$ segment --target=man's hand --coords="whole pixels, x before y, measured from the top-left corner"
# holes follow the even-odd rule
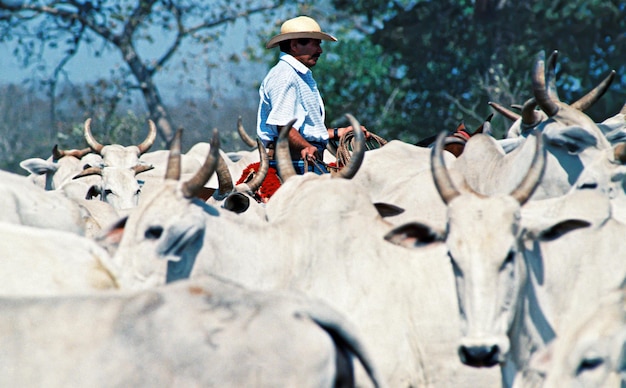
[[[348,133],[353,130],[353,127],[351,126],[347,126],[349,127],[338,128],[338,134],[341,138],[342,137],[347,133]],[[367,130],[365,126],[361,126],[361,130],[362,130],[364,134],[366,139],[371,137],[371,135]]]
[[[314,146],[307,146],[301,150],[301,156],[303,160],[312,161],[318,160],[317,159],[317,148]]]

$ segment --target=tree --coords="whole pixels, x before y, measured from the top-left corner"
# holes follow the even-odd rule
[[[410,118],[407,122],[416,128],[413,134],[413,140],[443,130],[452,130],[461,120],[477,126],[492,111],[486,102],[493,101],[506,105],[522,103],[532,95],[530,76],[535,55],[539,51],[559,50],[557,85],[563,101],[572,102],[592,88],[614,68],[618,75],[610,91],[587,113],[598,122],[617,113],[626,99],[623,91],[626,84],[624,54],[626,50],[626,4],[618,0],[525,1],[485,0],[398,0],[393,2],[332,0],[335,7],[342,12],[360,16],[356,23],[369,27],[368,36],[372,43],[383,48],[383,53],[394,59],[396,67],[407,69],[403,80],[406,86],[402,109]],[[400,135],[405,128],[390,128],[390,135]],[[347,66],[359,58],[343,58]]]
[[[96,56],[114,53],[119,54],[125,66],[120,69],[123,82],[118,84],[119,94],[125,95],[131,90],[139,90],[151,118],[157,125],[160,136],[167,142],[172,136],[174,127],[167,109],[162,99],[155,77],[163,69],[177,56],[183,67],[188,59],[180,53],[186,40],[192,41],[195,54],[211,57],[209,47],[218,43],[225,26],[241,18],[249,18],[255,15],[269,15],[282,6],[283,0],[236,1],[230,0],[206,2],[198,1],[149,0],[131,1],[71,0],[55,0],[36,2],[12,0],[0,0],[0,42],[13,41],[19,44],[15,54],[21,58],[26,66],[36,63],[42,64],[45,52],[52,50],[62,51],[62,58],[56,63],[49,82],[53,110],[58,78],[63,72],[63,67],[75,56],[82,46],[89,46]],[[142,45],[154,43],[157,38],[163,43],[158,55],[152,58],[141,50]],[[116,100],[112,98],[111,103],[116,104]]]

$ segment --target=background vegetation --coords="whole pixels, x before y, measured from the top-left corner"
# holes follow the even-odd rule
[[[616,114],[626,101],[626,3],[615,0],[524,1],[490,0],[401,0],[384,2],[373,0],[328,0],[319,2],[247,1],[90,1],[38,1],[0,0],[0,43],[15,46],[13,54],[24,66],[39,69],[28,81],[0,86],[0,168],[20,172],[18,161],[30,157],[48,157],[54,143],[66,148],[83,148],[82,123],[87,116],[95,118],[95,129],[104,142],[135,143],[146,135],[146,117],[158,122],[160,138],[157,148],[166,146],[174,127],[185,127],[185,146],[204,140],[212,127],[220,128],[225,150],[236,150],[243,146],[232,131],[240,114],[249,133],[253,135],[256,113],[256,89],[264,71],[276,61],[277,52],[263,49],[266,39],[277,32],[283,19],[299,14],[311,15],[341,40],[336,43],[324,43],[325,55],[313,71],[326,101],[328,126],[344,124],[343,113],[352,112],[368,129],[389,140],[398,139],[412,143],[442,130],[453,130],[461,120],[474,129],[493,111],[487,104],[490,100],[504,105],[521,104],[532,95],[530,75],[536,52],[559,50],[557,86],[562,100],[570,103],[586,93],[613,69],[618,73],[610,91],[587,113],[598,122]],[[118,65],[89,83],[74,83],[64,72],[65,66],[85,47],[95,56],[117,58]],[[244,24],[249,45],[227,59],[233,68],[245,63],[263,71],[254,73],[225,70],[224,59],[215,55],[227,36],[228,26]],[[193,81],[199,65],[211,79],[227,79],[233,90],[221,94]],[[175,99],[163,99],[167,92],[160,74],[180,74]],[[493,121],[497,136],[502,136],[510,122],[496,115]],[[157,53],[141,49],[154,44],[161,48]],[[201,88],[204,93],[190,93]]]

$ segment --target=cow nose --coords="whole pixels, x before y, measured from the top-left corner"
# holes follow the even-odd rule
[[[475,367],[490,367],[498,364],[499,354],[500,351],[498,345],[491,345],[469,346],[461,345],[459,348],[460,359],[464,364]]]

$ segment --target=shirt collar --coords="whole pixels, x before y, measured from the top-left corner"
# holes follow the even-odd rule
[[[312,71],[294,57],[289,54],[282,52],[280,53],[280,57],[279,59],[286,62],[291,66],[297,71],[298,71],[299,73],[306,74]]]

